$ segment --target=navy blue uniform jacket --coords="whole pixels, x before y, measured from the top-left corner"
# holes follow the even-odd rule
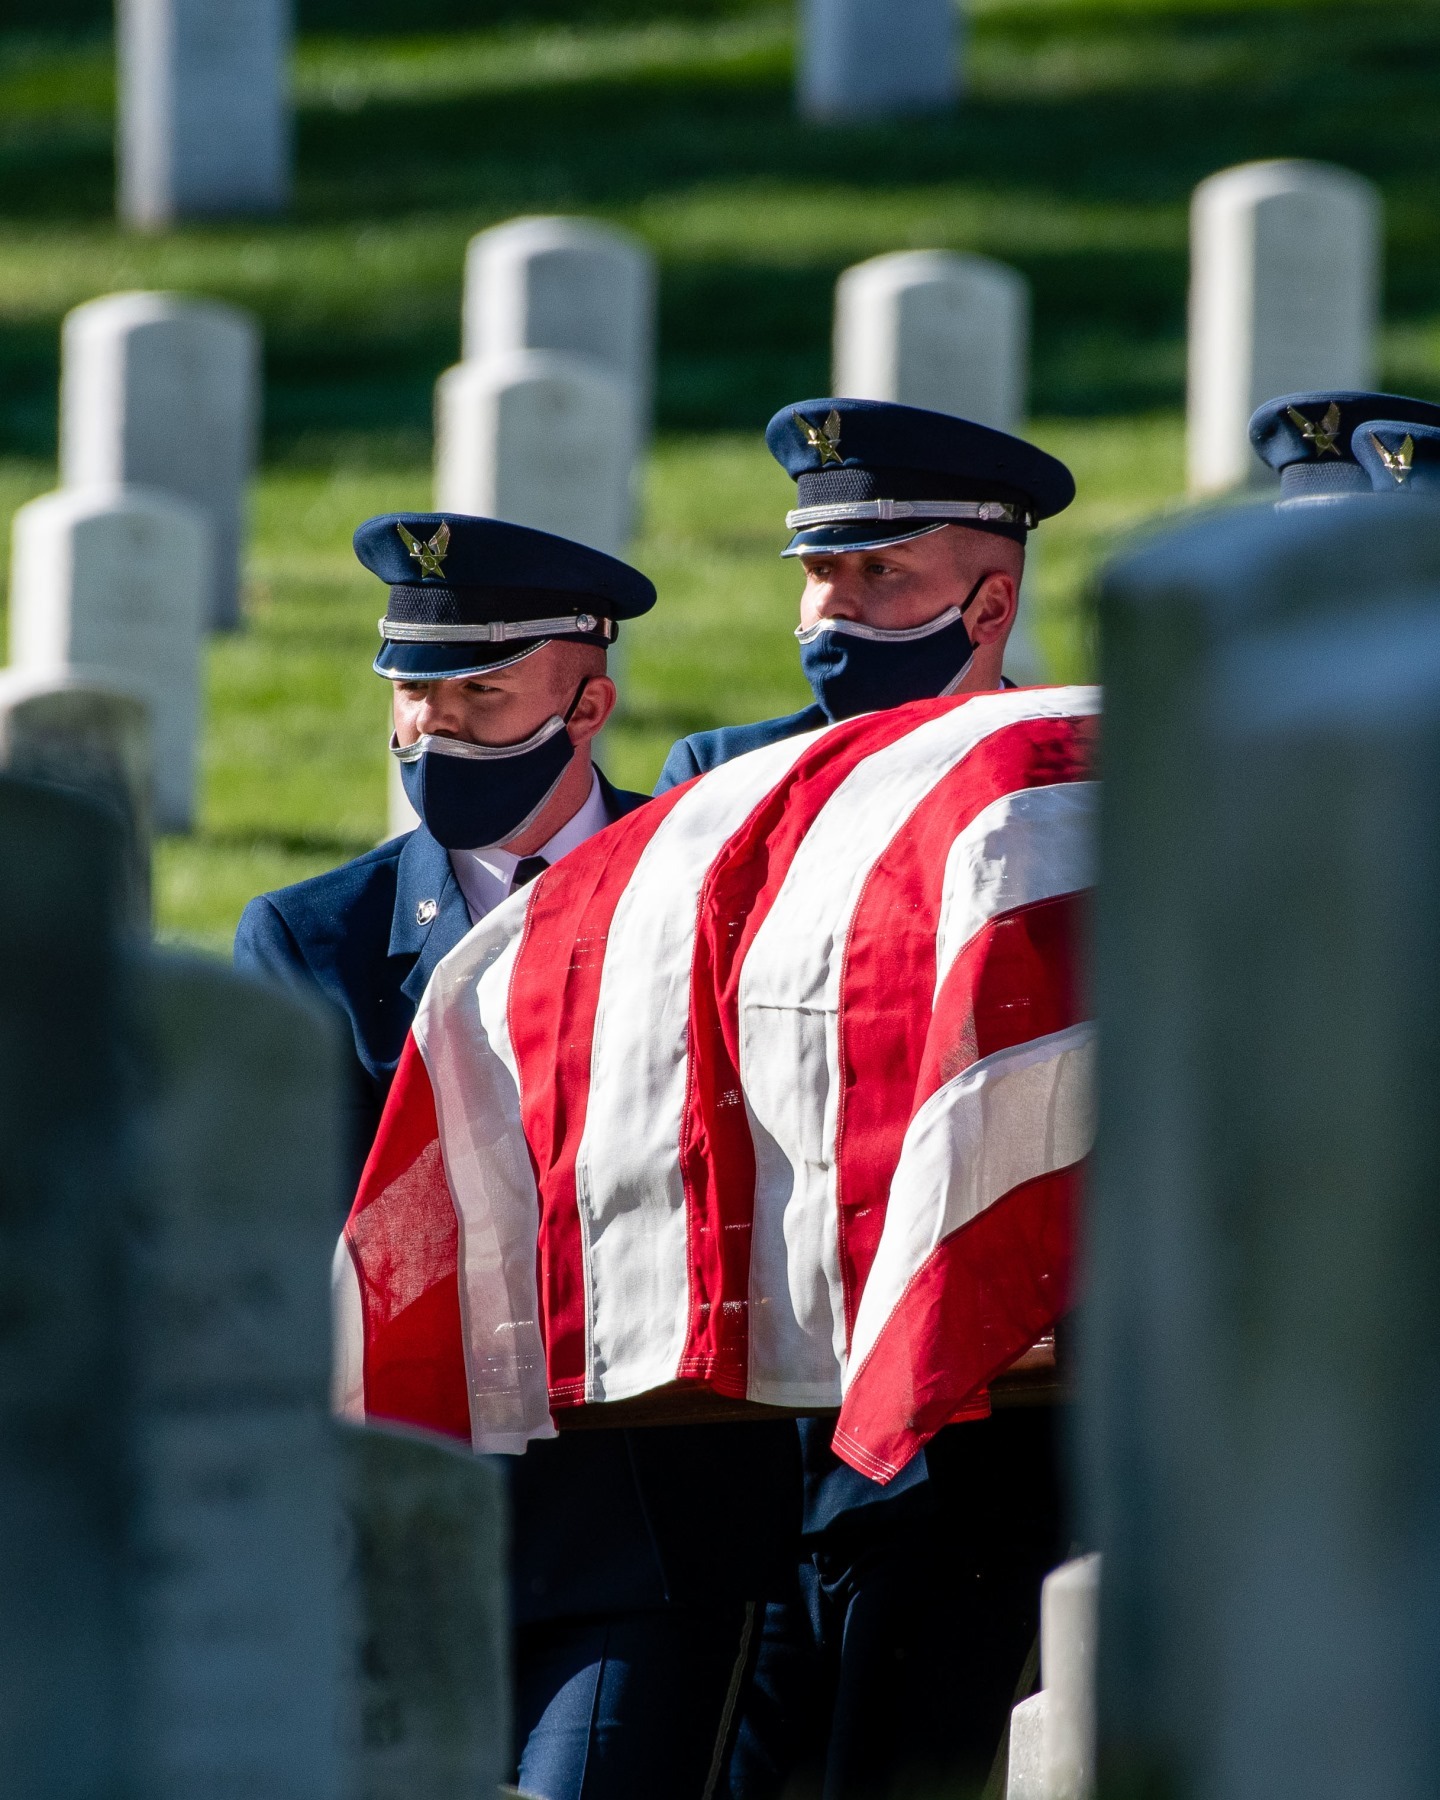
[[[511,1486],[513,1620],[516,1624],[762,1597],[784,1575],[798,1528],[798,1465],[793,1435],[782,1425],[706,1425],[572,1433],[533,1445],[521,1458],[504,1458]],[[242,915],[235,941],[235,965],[246,973],[322,995],[344,1022],[354,1048],[348,1100],[356,1181],[371,1142],[410,1025],[432,970],[470,929],[469,914],[445,850],[422,826],[330,872],[253,900]],[[601,775],[602,791],[612,820],[643,804],[646,796],[614,789]]]

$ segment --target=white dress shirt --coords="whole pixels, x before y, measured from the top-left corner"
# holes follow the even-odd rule
[[[511,894],[515,872],[521,857],[498,847],[484,847],[474,850],[450,850],[450,861],[474,925]],[[610,823],[598,776],[593,770],[588,797],[573,817],[543,845],[529,854],[541,856],[551,864]]]

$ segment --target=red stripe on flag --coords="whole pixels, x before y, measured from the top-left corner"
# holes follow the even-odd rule
[[[471,1432],[459,1302],[457,1219],[441,1158],[435,1105],[428,1074],[412,1035],[407,1039],[344,1234],[359,1280],[364,1324],[364,1396],[366,1417],[394,1420],[470,1442]]]
[[[508,1027],[519,1073],[522,1119],[539,1193],[537,1289],[550,1399],[554,1408],[584,1403],[588,1375],[584,1253],[574,1170],[587,1115],[593,1035],[608,934],[617,905],[654,833],[690,783],[640,808],[574,850],[536,882],[508,993]]]
[[[832,1444],[837,1455],[872,1480],[886,1483],[942,1428],[972,1410],[967,1403],[1051,1327],[1069,1307],[1073,1273],[1074,1224],[1083,1163],[1019,1185],[941,1242],[915,1274],[867,1359],[850,1382]]]
[[[701,893],[692,966],[687,1092],[680,1144],[680,1165],[687,1201],[691,1287],[690,1327],[679,1372],[734,1398],[747,1391],[749,1283],[756,1169],[753,1142],[739,1074],[738,986],[745,958],[781,887],[799,846],[823,807],[860,762],[957,704],[956,700],[914,704],[840,724],[798,759],[715,857]]]
[[[916,1001],[934,991],[936,942],[946,860],[953,841],[984,809],[1010,792],[1089,779],[1099,720],[1073,717],[1023,720],[986,738],[929,792],[873,867],[865,883],[846,946],[838,1023],[840,1086],[837,1117],[836,1168],[841,1270],[845,1296],[847,1342],[883,1227],[887,1197],[909,1120],[936,1083],[922,1086],[922,1065],[937,1036],[928,1007]],[[1003,955],[992,968],[983,949],[970,958],[962,954],[949,974],[937,1008],[962,1021],[977,1010],[966,978],[983,969],[988,984],[981,1012],[1000,1049],[1005,1030],[1006,974],[1015,972]],[[1008,991],[1010,1005],[1024,1008],[1032,996],[1019,979]],[[965,1041],[958,1025],[938,1038],[956,1055]],[[1024,979],[1039,977],[1043,988],[1051,986],[1048,971],[1032,962]],[[1022,1028],[1017,1013],[1011,1044],[1040,1033]],[[969,1061],[987,1053],[970,1044]]]

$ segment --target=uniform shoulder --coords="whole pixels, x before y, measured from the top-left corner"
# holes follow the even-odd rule
[[[669,754],[656,789],[657,794],[750,751],[808,731],[820,729],[828,722],[819,706],[813,704],[795,713],[762,721],[692,734],[676,743]]]
[[[393,902],[398,864],[409,834],[386,842],[332,870],[259,896],[246,907],[246,914],[270,912],[277,913],[297,939],[311,936],[318,928],[328,935],[346,930],[347,921],[356,908],[379,900],[387,912]]]

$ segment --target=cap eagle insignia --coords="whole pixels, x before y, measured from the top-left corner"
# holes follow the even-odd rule
[[[1286,411],[1293,424],[1299,429],[1303,438],[1314,447],[1317,457],[1329,454],[1340,458],[1341,452],[1335,441],[1341,426],[1341,413],[1338,405],[1332,401],[1319,423],[1312,422],[1292,406],[1287,406]]]
[[[1414,443],[1412,434],[1407,433],[1398,450],[1390,451],[1372,431],[1368,436],[1379,456],[1384,467],[1398,485],[1403,485],[1412,473]]]
[[[444,579],[443,560],[447,553],[451,534],[448,523],[442,521],[435,533],[427,542],[423,543],[412,534],[403,523],[397,523],[397,531],[407,549],[411,559],[418,564],[422,577],[429,576]]]
[[[820,452],[822,468],[831,464],[840,465],[844,462],[839,447],[842,423],[838,410],[832,409],[821,427],[814,426],[800,414],[795,416],[801,428],[808,446]]]

